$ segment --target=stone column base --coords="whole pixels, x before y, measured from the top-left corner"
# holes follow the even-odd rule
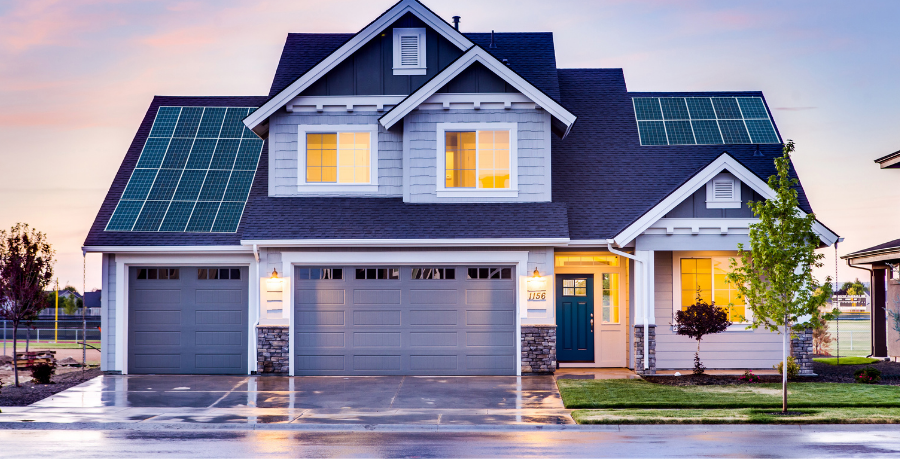
[[[290,374],[289,363],[290,348],[289,343],[289,326],[257,326],[257,360],[258,364],[257,373],[262,374],[286,375]]]
[[[803,332],[793,332],[791,339],[791,354],[799,368],[798,376],[816,376],[813,370],[813,363],[812,359],[813,351],[813,334],[812,329],[807,329]]]
[[[522,350],[521,369],[522,373],[547,374],[553,374],[557,368],[556,349],[556,325],[542,325],[540,326],[521,326],[521,346]]]
[[[656,375],[656,365],[655,348],[656,344],[655,335],[655,325],[648,325],[649,335],[649,363],[649,368],[645,368],[644,355],[644,329],[643,325],[636,325],[634,328],[634,342],[635,372],[639,375]]]

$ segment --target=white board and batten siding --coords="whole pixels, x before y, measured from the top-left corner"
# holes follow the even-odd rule
[[[101,316],[101,370],[106,371],[116,370],[115,364],[116,332],[116,263],[114,254],[103,254],[101,270],[102,281]]]
[[[745,330],[742,325],[735,325],[728,331],[704,337],[701,342],[700,351],[701,362],[708,368],[768,370],[781,361],[782,345],[782,335],[760,328],[756,330]],[[656,251],[654,260],[656,340],[656,359],[657,369],[691,369],[697,345],[696,341],[688,337],[676,334],[672,327],[674,320],[674,286],[673,251]]]

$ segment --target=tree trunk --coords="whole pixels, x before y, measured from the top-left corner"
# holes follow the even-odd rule
[[[788,359],[789,355],[788,350],[788,345],[790,333],[790,327],[786,321],[784,326],[783,353],[782,396],[782,411],[783,413],[787,412],[787,383],[789,364]]]
[[[16,387],[20,387],[19,382],[17,360],[17,340],[16,342],[17,335],[18,323],[13,321],[13,348],[12,346],[13,354],[13,360],[12,358],[13,365],[13,369],[15,380],[14,382]]]

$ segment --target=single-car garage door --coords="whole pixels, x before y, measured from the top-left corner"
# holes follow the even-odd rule
[[[517,371],[514,267],[505,266],[488,267],[450,266],[403,267],[299,267],[295,268],[294,316],[294,375],[514,375]]]
[[[181,374],[248,374],[248,267],[217,267],[131,267],[129,271],[128,373]]]

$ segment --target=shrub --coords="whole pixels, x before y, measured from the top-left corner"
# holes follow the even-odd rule
[[[788,359],[788,372],[787,370],[788,379],[791,380],[795,379],[799,373],[799,367],[796,363],[793,357],[789,356]],[[772,368],[777,369],[780,374],[783,374],[783,361]]]
[[[872,384],[880,382],[881,378],[881,371],[873,367],[869,366],[858,370],[854,373],[854,377],[857,383],[861,383]]]
[[[51,378],[55,371],[55,366],[51,364],[37,364],[31,367],[32,375],[32,379],[34,383],[41,384],[51,384]]]
[[[702,300],[698,292],[696,303],[683,310],[679,310],[674,314],[677,325],[676,334],[687,336],[697,341],[697,350],[695,354],[693,371],[695,375],[703,374],[705,369],[699,358],[700,342],[703,336],[718,333],[726,330],[732,323],[728,318],[727,312],[713,303],[707,303]]]
[[[746,370],[742,375],[738,377],[738,380],[742,382],[753,383],[758,383],[762,380],[750,370]]]

